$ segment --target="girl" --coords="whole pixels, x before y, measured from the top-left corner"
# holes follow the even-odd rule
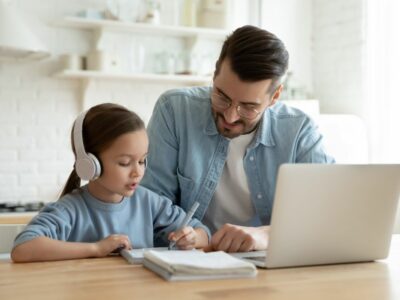
[[[14,262],[44,261],[106,256],[121,248],[141,248],[152,247],[154,236],[175,241],[178,248],[183,249],[201,248],[207,246],[210,234],[207,228],[196,219],[192,219],[188,226],[179,231],[178,228],[185,216],[185,212],[169,200],[139,185],[144,173],[148,144],[148,140],[143,121],[134,113],[119,105],[106,103],[92,107],[87,113],[78,117],[74,124],[71,135],[72,147],[76,159],[74,168],[70,175],[59,200],[44,207],[41,211],[16,238],[11,255]],[[87,185],[80,187],[81,178],[89,181]]]

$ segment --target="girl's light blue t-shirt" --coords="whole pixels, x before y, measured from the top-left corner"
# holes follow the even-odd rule
[[[179,228],[186,214],[181,208],[175,205],[167,198],[159,195],[140,185],[131,197],[124,197],[120,203],[105,203],[94,197],[89,193],[86,185],[62,197],[56,202],[46,205],[40,212],[15,239],[14,247],[20,244],[41,236],[57,240],[73,242],[96,242],[112,234],[123,234],[128,236],[133,248],[140,248],[153,247],[153,238],[155,234],[160,235],[167,243],[167,235]],[[201,227],[210,235],[209,229],[196,219],[192,219],[189,225],[195,228]]]

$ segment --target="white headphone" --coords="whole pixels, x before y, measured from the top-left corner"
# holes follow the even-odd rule
[[[86,153],[83,140],[83,124],[87,111],[83,111],[77,118],[74,123],[73,137],[76,154],[75,170],[77,174],[82,180],[86,180],[88,181],[97,179],[101,173],[101,166],[99,161],[96,156],[91,153]]]

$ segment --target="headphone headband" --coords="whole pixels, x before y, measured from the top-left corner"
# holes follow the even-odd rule
[[[73,132],[74,139],[74,145],[77,157],[77,158],[81,158],[86,156],[87,155],[84,147],[83,134],[83,124],[87,111],[83,111],[85,112],[80,113],[76,120],[75,119],[74,128],[74,134]]]
[[[75,170],[79,177],[84,180],[94,180],[100,176],[101,172],[101,166],[99,160],[91,153],[87,153],[84,146],[83,135],[83,125],[84,121],[87,111],[83,111],[77,118],[74,123],[73,136],[74,144],[76,155]]]

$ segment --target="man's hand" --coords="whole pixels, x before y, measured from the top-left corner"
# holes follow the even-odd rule
[[[268,240],[269,226],[253,227],[247,227],[229,224],[226,224],[216,232],[212,237],[211,241],[210,246],[205,249],[205,251],[214,251],[237,252],[244,252],[256,250],[265,250],[268,245]]]

